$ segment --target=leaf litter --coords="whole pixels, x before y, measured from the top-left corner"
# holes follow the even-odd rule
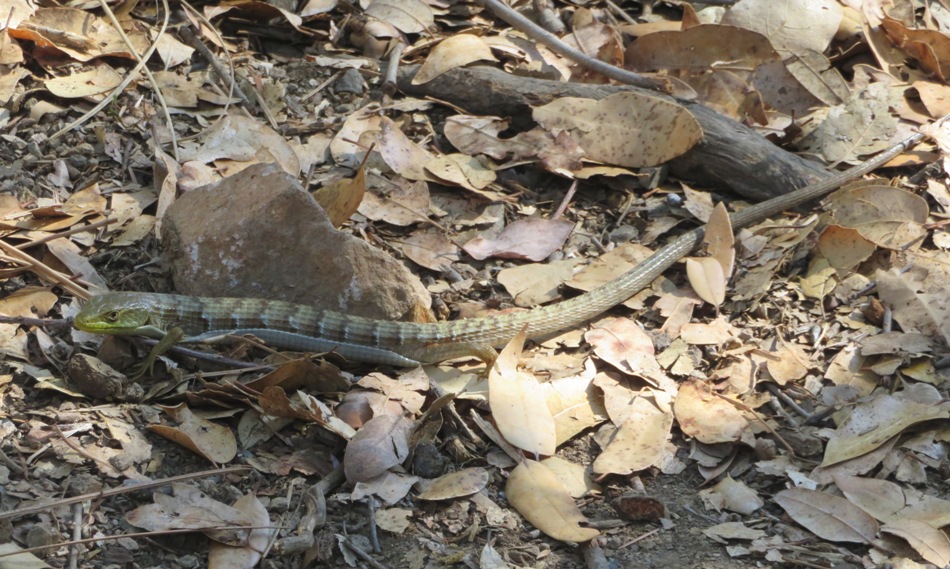
[[[0,174],[1,313],[23,319],[68,313],[67,303],[56,309],[55,285],[81,296],[71,275],[89,289],[168,290],[167,276],[151,261],[165,213],[178,194],[270,162],[303,181],[335,225],[416,263],[441,316],[466,302],[487,313],[499,307],[495,277],[519,307],[557,299],[560,282],[586,291],[644,258],[690,211],[707,223],[707,250],[630,300],[616,317],[592,323],[584,340],[545,342],[540,351],[508,346],[485,380],[469,364],[356,377],[336,359],[322,365],[238,343],[226,355],[277,369],[244,374],[231,364],[198,370],[189,354],[179,368],[163,357],[159,376],[140,386],[121,374],[142,357],[112,338],[91,355],[69,353],[77,345],[92,353],[91,338],[1,323],[0,420],[6,519],[13,519],[10,554],[29,546],[53,545],[7,559],[26,566],[73,555],[86,567],[107,559],[144,561],[150,549],[122,536],[121,519],[155,532],[204,531],[213,541],[163,542],[183,566],[255,567],[275,544],[273,561],[354,559],[360,548],[336,526],[308,525],[295,503],[317,477],[323,507],[365,523],[353,506],[384,501],[376,515],[390,566],[425,567],[426,557],[400,548],[431,534],[443,538],[435,553],[482,566],[580,566],[580,556],[556,544],[597,541],[618,564],[750,566],[757,563],[950,564],[945,474],[949,441],[945,356],[948,333],[944,220],[950,199],[943,175],[931,175],[925,192],[879,180],[856,183],[830,197],[827,218],[778,218],[738,232],[736,249],[721,206],[677,179],[637,172],[688,153],[705,134],[701,122],[683,106],[642,91],[534,102],[519,116],[469,114],[463,99],[397,97],[375,78],[378,58],[397,45],[404,65],[422,64],[408,83],[422,89],[474,62],[556,80],[598,84],[606,79],[539,44],[525,42],[479,6],[373,1],[351,23],[334,2],[311,2],[298,11],[252,2],[186,11],[193,37],[216,52],[212,66],[242,53],[226,72],[187,69],[200,60],[185,33],[159,33],[147,9],[118,14],[125,38],[98,8],[31,8],[20,2],[0,2],[10,15],[0,33],[0,126],[6,142]],[[935,10],[927,21],[819,0],[791,5],[745,0],[719,12],[661,8],[621,25],[607,6],[555,6],[574,29],[560,33],[566,45],[644,73],[662,70],[674,91],[829,162],[854,163],[947,111],[945,14]],[[255,479],[219,473],[124,503],[105,501],[93,514],[96,540],[65,548],[69,519],[61,507],[19,515],[27,506],[121,482],[161,478],[239,459],[256,468]],[[162,66],[111,98],[135,60],[155,40]],[[870,49],[880,69],[858,66],[847,81],[838,62],[854,46]],[[53,136],[77,114],[105,101],[112,106],[81,130]],[[622,222],[645,240],[634,246],[620,244],[609,232]],[[936,152],[923,147],[895,162],[902,165],[933,162]],[[294,267],[293,244],[267,243]],[[563,197],[574,179],[588,180],[571,203]],[[700,533],[729,547],[712,553]],[[709,482],[706,490],[683,475],[694,471]],[[505,451],[509,460],[495,459],[487,439]],[[273,24],[274,42],[255,20]],[[173,128],[157,109],[170,105]],[[946,131],[935,131],[935,142],[945,149]],[[836,545],[831,558],[817,539]],[[544,534],[525,532],[521,518]]]

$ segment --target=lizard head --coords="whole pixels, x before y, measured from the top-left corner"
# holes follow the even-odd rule
[[[149,327],[150,313],[147,304],[138,293],[118,292],[114,292],[96,296],[89,300],[74,318],[74,324],[80,330],[92,333],[118,335],[150,335],[145,332]]]

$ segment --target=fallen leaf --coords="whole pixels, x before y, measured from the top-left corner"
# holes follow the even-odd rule
[[[376,478],[391,468],[403,462],[409,455],[409,439],[413,426],[408,419],[400,415],[383,414],[375,417],[363,425],[348,443],[344,455],[343,466],[347,480],[354,482],[363,482]]]
[[[564,220],[553,220],[538,218],[523,218],[511,223],[495,238],[476,237],[465,244],[462,248],[470,255],[479,261],[491,257],[529,260],[537,262],[545,259],[561,247],[574,228],[574,223]]]
[[[667,452],[666,445],[670,439],[673,418],[671,414],[662,412],[643,397],[638,397],[632,402],[630,414],[615,432],[604,450],[593,462],[593,471],[598,474],[614,474],[627,475],[659,465]]]
[[[866,402],[860,403],[853,408],[850,414],[834,433],[827,443],[822,466],[829,466],[864,454],[878,447],[910,426],[923,421],[950,417],[950,402],[944,402],[934,388],[925,384],[916,384],[892,395],[883,393]],[[928,397],[927,393],[932,393],[933,397]]]
[[[420,85],[430,81],[450,70],[477,61],[498,61],[493,55],[489,46],[478,36],[465,33],[459,33],[447,37],[435,46],[411,81],[412,85]]]
[[[881,532],[898,536],[908,542],[912,548],[918,552],[924,560],[939,567],[945,567],[950,566],[950,539],[945,532],[919,521],[907,519],[902,519],[888,523],[881,528]]]
[[[522,331],[505,346],[489,373],[489,406],[499,431],[509,443],[529,453],[547,456],[553,455],[556,449],[555,421],[546,403],[543,389],[534,377],[517,369],[526,332]]]
[[[202,456],[213,463],[221,464],[229,462],[237,455],[237,443],[230,428],[220,425],[193,414],[186,404],[183,403],[173,407],[160,407],[174,420],[174,425],[150,425],[148,429]]]
[[[271,527],[271,521],[267,510],[257,497],[252,494],[247,494],[235,501],[232,507],[246,516],[252,527],[247,538],[246,545],[234,546],[216,541],[212,542],[209,547],[208,564],[209,569],[252,569],[257,566],[267,549],[273,534],[278,530]]]
[[[784,490],[775,495],[774,499],[788,514],[792,519],[821,538],[832,542],[853,542],[870,544],[878,532],[878,524],[871,516],[845,499],[827,493],[798,488]]]
[[[904,520],[913,520],[925,523],[934,528],[939,528],[950,525],[950,501],[934,496],[929,495],[910,487],[903,487],[890,481],[846,475],[835,475],[834,482],[848,499],[877,519],[887,524]]]
[[[656,166],[686,152],[702,138],[702,130],[697,121],[684,108],[659,98],[630,92],[622,92],[598,100],[565,97],[534,109],[533,118],[547,130],[567,130],[586,153],[588,159],[619,166],[632,167]]]
[[[748,422],[734,405],[715,395],[707,384],[696,379],[682,384],[673,406],[675,417],[683,433],[707,444],[739,441],[748,426]]]
[[[587,521],[557,477],[543,464],[530,460],[525,460],[512,471],[506,484],[505,491],[511,506],[529,522],[547,535],[557,540],[575,543],[586,542],[600,535],[596,529],[582,527],[578,525]]]
[[[464,469],[444,475],[434,480],[421,492],[417,495],[417,499],[430,501],[451,499],[470,495],[479,492],[487,486],[489,479],[489,473],[485,468],[474,467]]]

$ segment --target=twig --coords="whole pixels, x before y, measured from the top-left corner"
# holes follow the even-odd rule
[[[567,45],[554,35],[547,31],[498,0],[478,0],[478,3],[515,28],[524,33],[533,40],[544,45],[560,55],[588,69],[625,84],[665,93],[670,91],[667,85],[660,81],[637,74],[587,56],[581,52]]]
[[[173,529],[122,534],[106,536],[98,536],[72,541],[61,542],[0,553],[0,558],[10,557],[54,549],[65,546],[81,545],[128,538],[132,539],[139,538],[149,538],[159,535],[173,535],[189,533],[220,531],[267,529],[273,530],[286,529],[281,526],[217,526],[212,527]]]
[[[83,299],[88,299],[90,295],[88,291],[81,287],[74,279],[67,275],[55,270],[8,244],[0,239],[0,249],[15,262],[26,268],[30,269],[40,277],[61,287],[74,296]]]
[[[129,486],[123,486],[61,499],[49,503],[22,507],[12,511],[0,512],[0,520],[12,519],[45,511],[62,506],[75,504],[87,501],[98,501],[107,498],[128,493],[157,488],[179,482],[211,476],[236,473],[251,470],[249,466],[233,466],[227,468],[208,470],[166,478],[150,482],[146,482]]]
[[[550,219],[554,220],[558,220],[563,214],[571,202],[572,199],[576,192],[577,186],[577,180],[574,179],[557,210]]]
[[[78,226],[68,230],[48,235],[38,239],[15,246],[17,250],[25,250],[43,244],[61,237],[67,237],[76,234],[97,229],[117,222],[118,218],[108,218],[91,224],[82,226]]]
[[[712,393],[718,397],[730,403],[737,408],[750,413],[761,423],[764,428],[777,438],[780,443],[784,446],[792,459],[797,458],[796,454],[788,442],[765,421],[760,414],[751,407],[739,401],[730,398],[717,392],[713,391]]]
[[[69,565],[70,569],[78,569],[79,544],[74,542],[79,542],[82,538],[82,530],[83,504],[73,504],[73,544],[69,546]]]
[[[375,569],[389,569],[388,566],[384,565],[373,558],[367,553],[353,543],[348,537],[344,536],[342,538],[342,544],[353,552],[358,557]]]
[[[389,57],[382,87],[382,91],[385,96],[390,97],[397,91],[397,74],[400,61],[406,47],[405,42],[398,41],[391,51]]]

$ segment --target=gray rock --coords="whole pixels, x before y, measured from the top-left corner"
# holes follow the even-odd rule
[[[259,163],[217,183],[184,194],[167,210],[162,227],[163,249],[177,290],[183,294],[201,296],[229,296],[265,298],[312,305],[354,315],[387,319],[408,319],[431,306],[431,299],[421,282],[396,260],[358,239],[335,229],[322,209],[294,178],[275,165]]]

